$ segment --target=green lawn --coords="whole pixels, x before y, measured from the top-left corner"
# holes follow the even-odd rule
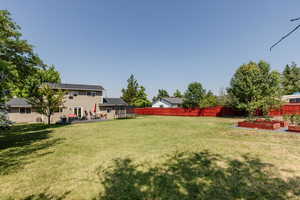
[[[300,134],[290,133],[279,133],[239,129],[233,128],[233,124],[237,119],[223,118],[185,117],[169,117],[148,116],[127,120],[118,120],[84,124],[76,124],[67,126],[47,128],[41,125],[18,125],[8,132],[0,133],[0,199],[36,199],[47,199],[43,194],[59,197],[64,196],[68,199],[93,199],[102,191],[107,191],[102,199],[121,199],[115,195],[130,194],[131,199],[141,199],[142,195],[146,196],[147,186],[154,185],[148,181],[158,180],[162,187],[152,190],[151,197],[143,199],[168,199],[164,194],[175,195],[173,199],[191,199],[189,191],[195,191],[195,185],[199,188],[200,179],[194,179],[201,173],[210,174],[205,181],[211,183],[217,182],[216,177],[220,178],[223,171],[222,180],[226,180],[213,187],[209,186],[204,186],[212,191],[209,195],[218,194],[217,188],[224,187],[221,193],[225,195],[227,186],[237,183],[245,176],[253,176],[253,182],[259,182],[262,174],[255,174],[263,165],[283,181],[300,176]],[[236,164],[233,159],[239,159],[245,154],[250,154],[250,160]],[[176,152],[200,152],[201,162],[191,154],[176,154]],[[281,182],[276,180],[265,180],[274,183],[268,190],[280,187]],[[131,165],[131,159],[135,163],[146,163],[150,167]],[[300,189],[300,178],[293,181],[294,187]],[[244,167],[240,172],[243,176],[238,179],[235,172],[242,168],[242,163]],[[179,188],[174,184],[178,179],[183,180]],[[219,161],[213,162],[214,154],[218,154]],[[164,187],[166,188],[163,192],[155,194],[154,193]],[[195,171],[190,171],[189,166],[199,168]],[[167,157],[165,154],[178,155],[178,157]],[[196,171],[201,168],[203,170],[205,166],[206,171]],[[157,179],[157,174],[164,174]],[[106,169],[107,165],[114,168]],[[230,190],[228,195],[235,193]],[[245,187],[250,195],[249,188]],[[206,199],[198,197],[193,199]],[[211,162],[219,166],[211,165]],[[170,171],[174,172],[171,177]],[[173,186],[167,187],[168,183]],[[114,162],[117,158],[121,159]]]

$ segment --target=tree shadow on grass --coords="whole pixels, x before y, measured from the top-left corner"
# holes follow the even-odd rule
[[[49,136],[48,132],[49,133],[48,129],[51,128],[51,129],[56,128],[62,127],[62,125],[50,125],[50,126],[43,124],[27,124],[23,125],[17,125],[13,126],[10,130],[4,130],[6,131],[1,130],[0,135],[0,150],[12,147],[18,147],[30,144],[39,140],[47,139]]]
[[[37,194],[30,195],[26,197],[21,199],[22,200],[62,200],[66,198],[66,196],[71,192],[69,191],[68,191],[63,194],[58,196],[59,195],[53,195],[49,194],[46,192],[41,193]],[[9,198],[6,200],[13,200],[13,198]]]
[[[46,128],[50,128],[42,124],[30,124],[26,125],[19,125],[12,128],[11,130],[0,133],[0,175],[8,174],[22,168],[25,164],[29,162],[29,159],[37,158],[53,152],[47,149],[56,144],[60,142],[63,138],[58,138],[52,139],[49,135],[52,131]],[[41,150],[47,150],[42,153],[38,152]]]
[[[129,159],[121,159],[115,160],[113,165],[107,168],[99,168],[99,176],[104,188],[104,192],[94,199],[105,200],[126,200],[130,199],[141,200],[194,200],[198,199],[205,200],[218,200],[247,199],[252,200],[263,199],[282,200],[295,198],[300,196],[300,177],[285,180],[276,176],[272,171],[272,165],[261,162],[259,159],[247,155],[243,156],[241,160],[233,159],[226,159],[218,155],[206,151],[198,153],[177,153],[167,156],[167,160],[163,163],[155,166],[151,166],[146,164],[138,164]]]

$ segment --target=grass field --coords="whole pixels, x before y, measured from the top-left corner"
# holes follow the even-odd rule
[[[226,189],[233,184],[237,184],[246,176],[252,179],[244,181],[254,184],[264,192],[266,188],[274,193],[273,199],[285,199],[284,194],[274,194],[278,192],[276,187],[283,188],[283,182],[293,177],[293,187],[295,191],[295,197],[300,194],[300,178],[296,179],[296,176],[300,176],[300,134],[248,130],[233,128],[233,123],[237,120],[228,118],[172,117],[147,116],[128,120],[118,120],[84,124],[76,124],[67,126],[46,128],[42,125],[18,125],[8,132],[0,133],[0,199],[47,199],[47,195],[57,199],[61,197],[78,200],[99,197],[99,192],[106,192],[102,199],[123,199],[119,196],[131,195],[132,199],[177,199],[213,199],[200,196],[191,198],[191,194],[199,193],[200,179],[194,179],[201,173],[206,173],[202,195],[215,195],[219,193],[225,196],[214,199],[225,199],[226,193],[230,198],[242,196],[236,192]],[[276,176],[280,177],[280,180],[269,180],[265,174],[263,165]],[[244,194],[251,195],[250,187],[241,182],[240,186],[246,188]],[[250,158],[240,162],[235,161],[247,153]],[[175,152],[197,152],[200,154],[181,154]],[[153,180],[156,185],[151,191],[147,190],[147,186],[153,187]],[[216,177],[222,177],[223,182],[217,181]],[[218,184],[213,186],[208,186],[207,182]],[[146,163],[147,167],[134,163]],[[257,186],[259,180],[266,182]],[[174,181],[179,181],[181,186],[177,188],[178,184]],[[216,190],[222,186],[224,190],[220,191]],[[273,194],[266,194],[271,198]],[[107,169],[108,165],[113,167]],[[213,160],[219,158],[217,162]],[[158,185],[162,186],[155,189]]]

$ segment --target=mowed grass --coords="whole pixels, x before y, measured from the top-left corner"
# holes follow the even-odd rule
[[[205,150],[232,159],[239,159],[243,155],[248,154],[275,166],[271,168],[279,177],[286,178],[300,176],[300,134],[249,130],[232,128],[237,119],[225,118],[185,117],[142,116],[135,119],[125,120],[118,120],[84,124],[76,124],[67,126],[47,128],[41,125],[18,125],[8,132],[1,132],[0,137],[0,199],[22,199],[31,195],[45,193],[55,196],[66,195],[66,199],[93,199],[103,188],[97,175],[99,167],[111,166],[114,159],[121,158],[122,159],[129,158],[137,162],[146,162],[152,164],[165,162],[165,155],[177,152],[201,152]]]

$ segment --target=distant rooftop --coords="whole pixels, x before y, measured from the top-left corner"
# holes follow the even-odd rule
[[[26,99],[22,98],[14,98],[10,100],[5,104],[9,107],[32,107],[28,102]]]
[[[170,103],[171,104],[179,105],[183,103],[183,98],[171,97],[164,97],[166,98],[161,98],[164,100]]]
[[[126,106],[128,105],[123,99],[119,98],[103,98],[103,104],[99,105],[102,106]]]
[[[98,91],[102,91],[105,89],[100,85],[94,85],[78,84],[74,84],[58,83],[47,83],[49,86],[55,89],[73,90],[83,90]]]

